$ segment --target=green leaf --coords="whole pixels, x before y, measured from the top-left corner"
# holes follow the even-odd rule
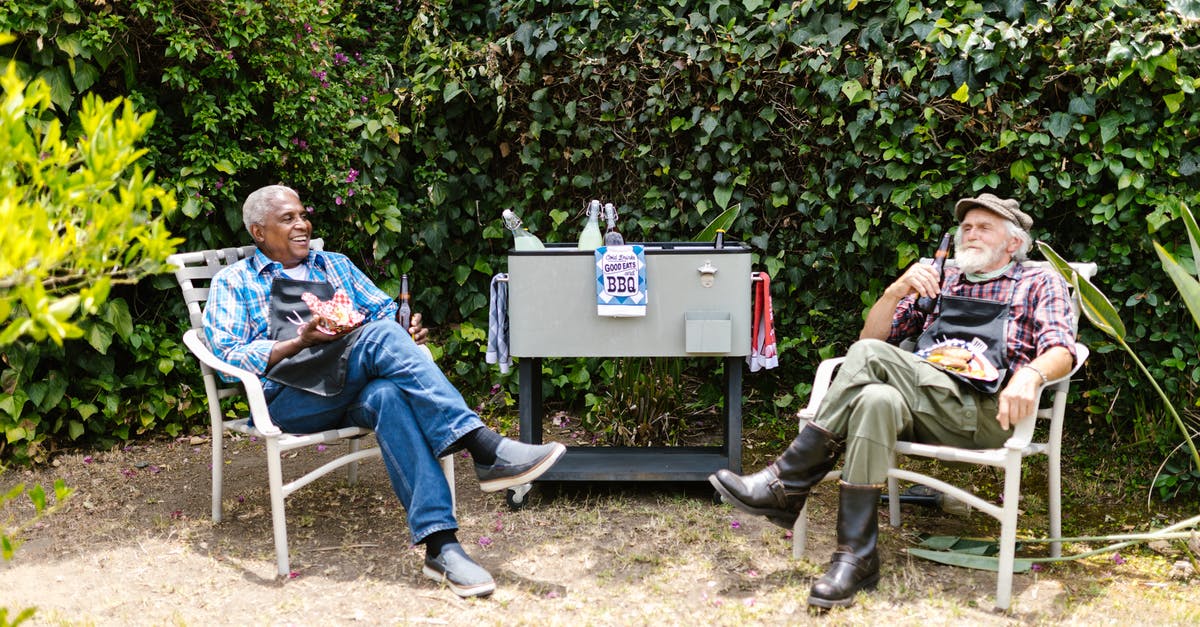
[[[1173,114],[1178,112],[1182,105],[1185,98],[1185,93],[1181,91],[1175,93],[1163,95],[1163,100],[1169,112]]]
[[[951,96],[955,101],[963,103],[967,102],[970,95],[970,91],[968,85],[964,82],[959,87]]]
[[[1200,226],[1198,226],[1194,216],[1186,204],[1180,206],[1180,212],[1182,215],[1188,235],[1194,263],[1200,263]],[[1198,267],[1196,272],[1200,273],[1200,267]]]
[[[732,197],[733,189],[733,185],[727,186],[717,186],[714,191],[714,199],[719,207],[723,210],[727,208]]]
[[[1165,271],[1179,291],[1198,328],[1200,328],[1200,282],[1181,266],[1168,251],[1156,241],[1153,244]]]
[[[44,489],[40,484],[37,484],[29,490],[28,495],[36,510],[39,513],[45,510],[46,504],[46,495]]]
[[[940,551],[915,548],[908,548],[908,554],[939,563],[955,566],[997,572],[999,568],[999,561],[997,557],[950,551]],[[1018,558],[1014,560],[1013,573],[1019,573],[1028,572],[1033,564],[1032,560]]]
[[[728,232],[739,213],[741,209],[741,204],[739,203],[724,211],[713,220],[695,237],[693,241],[712,241],[715,237],[717,230],[724,230]]]
[[[1078,275],[1073,268],[1047,244],[1038,241],[1038,246],[1042,253],[1053,266],[1077,291],[1080,297],[1085,317],[1096,327],[1107,335],[1125,341],[1126,330],[1115,307],[1090,281]]]

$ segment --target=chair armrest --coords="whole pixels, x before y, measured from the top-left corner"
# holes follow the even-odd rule
[[[1013,434],[1004,445],[1005,448],[1016,450],[1023,450],[1030,444],[1036,423],[1036,419],[1040,406],[1040,402],[1034,406],[1033,414],[1027,416],[1017,423]],[[1063,383],[1069,383],[1070,379],[1077,373],[1090,355],[1090,351],[1086,345],[1076,342],[1075,347],[1076,358],[1071,370],[1061,377],[1048,381],[1040,386],[1037,395],[1039,402],[1044,391],[1049,388],[1056,388]],[[1053,419],[1061,419],[1061,416],[1054,416]]]
[[[249,371],[232,366],[221,360],[210,350],[198,329],[191,329],[184,333],[184,343],[193,354],[206,366],[216,371],[235,378],[243,385],[255,428],[265,436],[270,437],[281,435],[282,431],[270,418],[261,381],[257,375]]]
[[[820,363],[816,372],[807,406],[799,411],[797,415],[803,420],[810,420],[814,418],[821,403],[830,386],[835,371],[844,361],[846,357],[838,357],[824,360]]]

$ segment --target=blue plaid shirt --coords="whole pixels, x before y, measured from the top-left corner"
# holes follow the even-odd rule
[[[1010,371],[1014,372],[1053,346],[1063,346],[1074,356],[1074,315],[1067,285],[1064,279],[1054,271],[1046,268],[1027,268],[1018,263],[999,277],[989,281],[974,283],[967,281],[957,267],[946,267],[941,293],[950,295],[997,301],[1012,297],[1006,348]],[[914,307],[916,296],[910,295],[901,300],[894,315],[888,341],[894,344],[919,334],[933,322],[938,312],[926,316]]]
[[[266,372],[270,353],[275,342],[268,338],[269,304],[271,284],[282,275],[282,264],[271,260],[257,249],[254,255],[224,268],[214,276],[204,311],[203,326],[210,347],[218,358],[231,365],[262,375]],[[360,271],[344,254],[311,250],[305,262],[309,270],[308,281],[329,282],[335,289],[344,289],[358,310],[365,314],[365,322],[394,318],[397,307],[393,300]],[[234,380],[222,375],[223,380]]]

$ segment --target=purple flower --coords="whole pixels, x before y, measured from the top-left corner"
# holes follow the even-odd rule
[[[1114,563],[1118,565],[1122,565],[1126,563],[1126,561],[1119,552],[1113,554],[1112,559]]]
[[[306,206],[305,208],[308,214],[309,212],[310,214],[314,212],[314,208],[311,206]]]
[[[322,444],[318,444],[316,448],[317,452],[322,452],[326,451],[328,447],[326,445]]]
[[[487,536],[483,536],[478,539],[478,544],[482,547],[489,547],[493,542],[491,538]]]
[[[730,526],[733,529],[740,529],[741,525],[739,521],[735,520],[731,521]]]
[[[341,196],[335,196],[334,201],[336,205],[341,205],[343,204],[343,200]]]
[[[354,183],[358,177],[360,173],[358,170],[352,168],[349,171],[346,178],[346,183]]]
[[[365,96],[360,96],[360,102],[364,104],[368,102],[368,98]]]
[[[1044,569],[1040,563],[1035,563],[1031,565],[1031,570],[1034,572],[1040,572]]]
[[[83,462],[86,464],[90,464],[94,461],[92,456],[88,455],[83,458]]]

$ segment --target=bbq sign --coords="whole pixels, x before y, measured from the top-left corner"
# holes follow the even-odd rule
[[[629,317],[646,315],[646,280],[644,247],[639,245],[629,246],[604,246],[595,250],[596,270],[597,313],[602,316]]]

